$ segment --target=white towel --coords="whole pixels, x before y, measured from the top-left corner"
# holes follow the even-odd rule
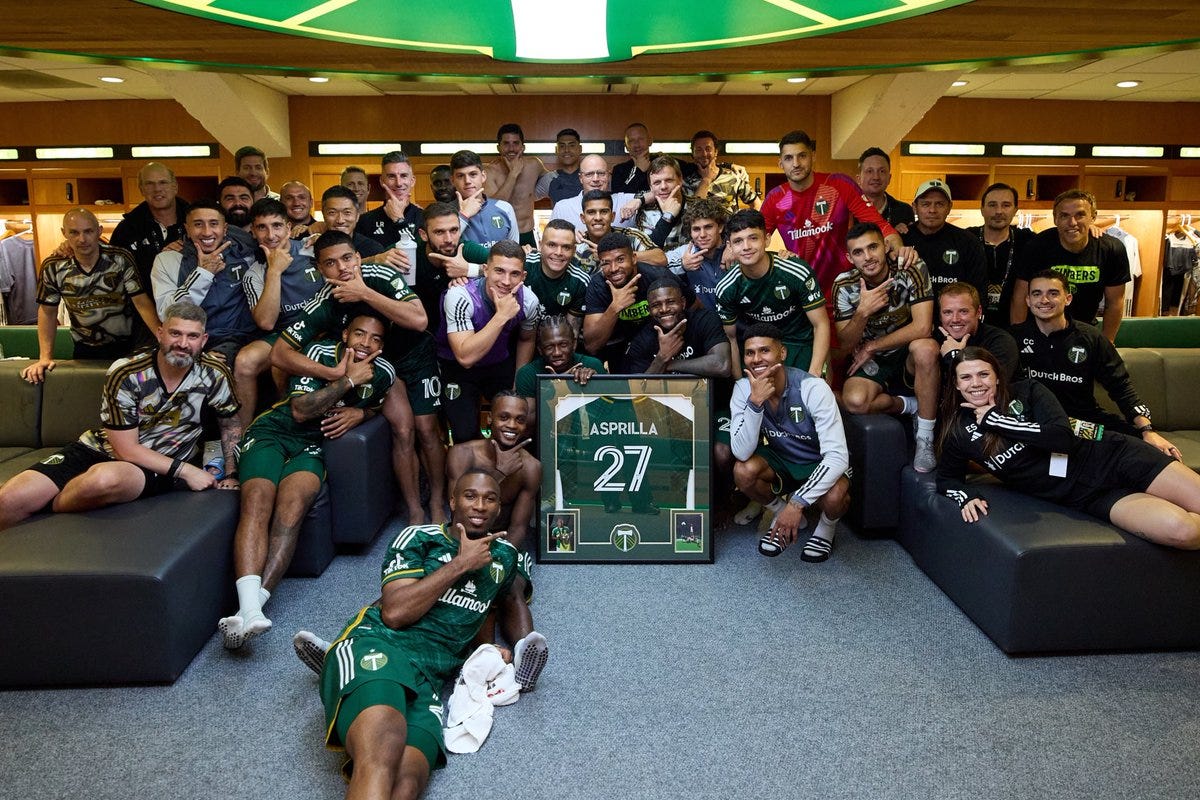
[[[515,681],[513,665],[505,663],[496,645],[486,644],[476,649],[464,664],[449,700],[444,738],[447,749],[453,753],[473,753],[479,750],[492,728],[494,706],[511,704],[519,698],[519,688]]]

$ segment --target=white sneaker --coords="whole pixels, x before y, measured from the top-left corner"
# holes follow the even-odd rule
[[[761,504],[751,499],[747,505],[733,516],[733,522],[738,525],[747,525],[759,516],[762,512],[763,508]]]
[[[533,630],[530,634],[518,641],[514,647],[513,662],[516,682],[520,687],[521,692],[530,692],[535,689],[538,678],[548,659],[548,647],[545,636]]]
[[[302,630],[297,632],[293,638],[294,651],[301,662],[319,676],[322,672],[326,654],[331,644],[311,632]]]

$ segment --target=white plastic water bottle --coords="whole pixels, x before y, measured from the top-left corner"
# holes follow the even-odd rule
[[[406,281],[410,286],[414,284],[416,275],[416,266],[417,242],[410,231],[407,227],[402,229],[400,237],[395,247],[405,255],[408,263],[408,268],[402,271]]]

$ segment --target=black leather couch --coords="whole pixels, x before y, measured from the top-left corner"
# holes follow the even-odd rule
[[[1184,552],[1152,544],[1087,515],[993,485],[986,486],[989,514],[976,523],[963,523],[956,503],[936,493],[934,475],[920,475],[907,466],[901,473],[900,524],[895,535],[921,569],[1007,654],[1077,651],[1184,648],[1200,648],[1200,552]]]
[[[212,489],[203,493],[178,492],[83,514],[38,515],[0,535],[0,627],[15,643],[0,660],[0,686],[167,682],[175,680],[215,630],[216,621],[234,608],[232,550],[240,494]],[[387,422],[380,416],[325,445],[328,480],[305,520],[288,576],[319,576],[334,557],[337,545],[370,543],[389,516],[395,497],[390,460],[391,437]],[[5,399],[0,419],[0,483],[99,423],[99,399],[107,364],[62,361],[40,387],[20,381],[19,372],[28,362],[0,362],[0,391]]]

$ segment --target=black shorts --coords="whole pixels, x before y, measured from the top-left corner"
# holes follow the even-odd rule
[[[1158,475],[1172,463],[1174,459],[1152,446],[1136,438],[1106,430],[1102,439],[1083,452],[1087,454],[1087,467],[1077,479],[1069,505],[1109,522],[1112,508],[1118,501],[1132,494],[1145,492]]]
[[[60,491],[74,478],[85,473],[94,465],[115,461],[104,453],[95,450],[77,441],[69,444],[61,450],[29,468],[46,476],[53,481]],[[139,466],[145,478],[145,484],[139,498],[149,497],[171,491],[182,484],[175,479],[149,471]]]

